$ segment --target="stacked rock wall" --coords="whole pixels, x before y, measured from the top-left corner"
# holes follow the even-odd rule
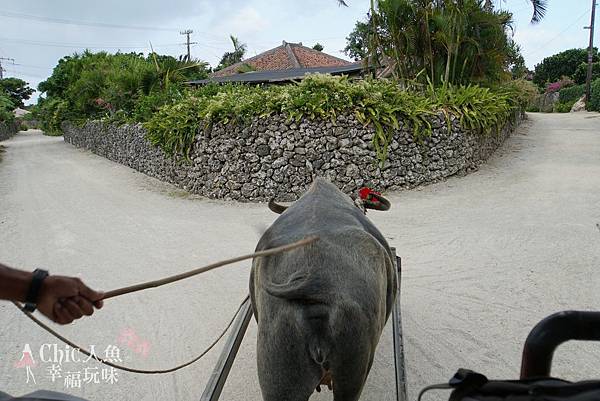
[[[16,123],[10,123],[0,122],[0,141],[2,141],[8,139],[14,135],[18,132],[18,124]]]
[[[512,132],[520,115],[496,133],[485,134],[463,131],[454,119],[449,130],[443,115],[431,117],[432,135],[422,141],[415,140],[411,127],[403,124],[394,132],[387,161],[381,166],[371,143],[375,130],[359,123],[353,115],[339,115],[335,121],[303,119],[299,122],[289,121],[285,116],[276,115],[265,118],[257,118],[246,125],[215,125],[209,132],[198,134],[189,160],[168,157],[159,148],[152,146],[146,138],[146,130],[140,125],[115,126],[91,121],[81,128],[67,124],[63,127],[65,141],[157,178],[174,184],[189,191],[212,198],[249,201],[259,200],[263,201],[275,197],[280,200],[295,200],[302,194],[315,175],[326,177],[348,194],[363,186],[368,186],[380,190],[407,188],[438,181],[455,174],[464,174],[474,169],[494,152]]]

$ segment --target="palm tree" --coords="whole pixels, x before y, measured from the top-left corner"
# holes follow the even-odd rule
[[[546,13],[547,9],[547,0],[528,0],[532,3],[533,9],[533,13],[531,21],[533,23],[537,23],[541,21],[544,17]],[[485,0],[485,7],[489,9],[493,9],[493,0]],[[337,0],[339,6],[347,6],[347,3],[343,0]]]
[[[234,47],[234,53],[241,55],[240,57],[240,61],[242,60],[241,59],[245,53],[247,48],[247,45],[241,42],[238,38],[233,36],[234,35],[230,35],[230,38]]]
[[[544,17],[546,13],[547,9],[547,0],[528,0],[532,3],[533,9],[533,13],[531,23],[537,23],[541,21]],[[485,0],[484,7],[490,10],[492,10],[494,6],[493,4],[493,0]]]
[[[247,49],[247,45],[241,42],[236,36],[230,35],[230,38],[232,42],[234,49],[232,52],[225,52],[216,70],[219,70],[242,61],[243,58]]]
[[[485,9],[483,0],[372,0],[375,11],[369,14],[369,24],[373,24],[373,29],[368,30],[366,39],[368,51],[366,58],[369,66],[377,66],[379,59],[385,58],[386,74],[392,75],[406,85],[445,85],[484,81],[496,82],[501,79],[507,55],[508,40],[506,30],[511,24],[510,12],[490,11]]]

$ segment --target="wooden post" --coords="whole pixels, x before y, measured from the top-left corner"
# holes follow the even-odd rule
[[[592,4],[591,21],[590,26],[585,28],[590,30],[589,44],[588,53],[588,67],[586,81],[586,94],[585,101],[587,106],[591,98],[591,84],[593,72],[593,45],[595,22],[595,18],[596,0],[592,0]]]

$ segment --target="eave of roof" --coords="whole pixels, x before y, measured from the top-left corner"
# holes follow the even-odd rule
[[[277,82],[288,81],[302,78],[308,74],[320,73],[333,75],[340,74],[358,72],[364,68],[362,63],[358,62],[343,66],[323,67],[301,68],[286,69],[280,70],[256,71],[220,77],[214,77],[202,80],[190,81],[185,83],[189,85],[202,85],[210,83],[224,83],[235,82],[258,83]]]

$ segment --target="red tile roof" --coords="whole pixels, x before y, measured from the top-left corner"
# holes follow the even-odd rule
[[[350,62],[304,46],[300,43],[296,44],[283,41],[282,45],[240,62],[213,73],[211,77],[220,77],[238,74],[245,64],[251,67],[256,71],[281,70],[295,68],[328,67],[333,66],[341,66],[353,64]]]

